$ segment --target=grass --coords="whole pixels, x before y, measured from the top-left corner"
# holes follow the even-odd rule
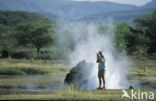
[[[27,89],[28,86],[33,86],[33,88],[42,89],[47,88],[50,86],[63,84],[62,83],[65,76],[69,70],[69,65],[66,65],[68,64],[63,62],[65,61],[60,61],[59,65],[58,62],[59,61],[41,60],[29,60],[21,59],[23,60],[15,59],[0,59],[0,89],[15,89],[13,88],[22,89]]]
[[[124,100],[128,101],[129,99],[125,98],[121,98],[122,93],[123,94],[122,90],[79,90],[66,86],[59,89],[61,90],[53,91],[42,91],[44,90],[37,91],[29,90],[31,91],[25,90],[13,90],[12,87],[16,87],[18,86],[22,88],[23,87],[27,86],[27,83],[32,83],[37,84],[42,88],[47,87],[51,82],[50,80],[54,81],[51,83],[56,84],[60,84],[62,79],[60,80],[56,77],[64,78],[67,73],[69,70],[70,65],[68,65],[62,61],[41,60],[29,60],[21,59],[23,60],[15,59],[0,59],[0,74],[9,74],[14,76],[10,76],[7,78],[0,79],[0,87],[9,88],[10,86],[10,90],[0,90],[0,100],[49,100],[53,99],[58,100],[102,100],[113,101],[120,100],[118,101]],[[142,83],[142,81],[146,83],[156,84],[156,78],[155,80],[156,72],[156,59],[153,59],[153,57],[145,57],[144,61],[135,57],[131,56],[132,60],[134,60],[134,63],[129,70],[128,74],[138,78]],[[143,66],[146,66],[146,74],[148,75],[143,76],[138,76],[138,72],[143,72]],[[141,91],[153,91],[156,95],[156,90],[153,89],[149,90],[145,90],[141,89]],[[32,74],[33,75],[37,75],[37,76],[34,80],[34,78],[30,79]],[[14,79],[13,77],[17,75],[22,75]],[[29,78],[28,80],[24,80],[25,77],[27,79],[28,76]],[[152,75],[152,77],[150,76],[149,75]]]
[[[147,75],[156,75],[156,56],[148,56],[144,57],[130,56],[130,57],[133,61],[133,65],[131,66],[129,70],[129,74],[136,75],[138,75],[138,73],[143,73],[144,71],[144,66],[146,70],[145,71]]]
[[[149,56],[139,57],[135,56],[131,56],[129,57],[133,60],[133,64],[129,69],[128,76],[129,82],[138,82],[141,87],[146,89],[153,88],[151,89],[156,89],[156,56]],[[144,72],[144,68],[145,66],[145,70]]]
[[[23,91],[19,90],[21,91],[13,90],[1,90],[0,93],[0,100],[31,100],[29,99],[34,100],[51,100],[49,99],[62,100],[62,99],[65,100],[96,100],[115,101],[120,100],[118,101],[124,100],[128,101],[130,99],[126,98],[121,98],[122,94],[123,94],[122,90],[79,90],[69,89],[71,90],[66,90],[50,91]],[[154,94],[156,94],[156,90],[141,90],[141,92],[154,92]],[[129,93],[130,95],[130,90],[127,90]],[[138,91],[136,90],[135,90],[136,92]],[[141,101],[143,101],[142,99]]]
[[[69,67],[72,67],[69,65],[67,65],[67,63],[63,61],[45,60],[37,60],[29,59],[31,60],[21,59],[23,60],[17,59],[0,59],[0,75],[32,75],[49,74],[57,74],[64,76],[69,70],[68,66]],[[134,62],[134,63],[129,70],[129,74],[137,75],[140,71],[140,73],[144,71],[143,69],[144,65],[146,68],[146,72],[150,74],[156,75],[156,60],[155,56],[151,57],[153,56],[143,57],[139,58],[135,56],[129,56]]]
[[[24,60],[8,59],[0,59],[0,75],[35,75],[50,74],[54,74],[52,75],[56,74],[65,75],[67,73],[69,65],[67,65],[63,63],[61,63],[59,64],[49,60],[28,60],[22,59]]]

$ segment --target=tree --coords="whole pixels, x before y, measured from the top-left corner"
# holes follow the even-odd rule
[[[147,51],[148,53],[152,53],[156,52],[156,40],[155,42],[156,38],[156,33],[155,35],[156,31],[156,10],[154,10],[152,14],[138,18],[134,20],[135,26],[135,30],[139,31],[140,33],[146,37],[148,41],[147,40],[148,47],[149,45],[149,50]]]
[[[41,15],[36,13],[20,11],[0,11],[0,52],[2,57],[6,57],[14,55],[19,48],[24,48],[19,46],[20,45],[25,47],[27,46],[32,47],[36,47],[38,52],[37,52],[39,57],[39,52],[42,47],[47,46],[47,44],[46,45],[44,44],[49,42],[50,44],[51,37],[50,33],[49,33],[51,29],[51,26],[55,24],[55,23]],[[46,38],[46,40],[42,40],[45,38]],[[40,41],[40,42],[37,42],[37,40]],[[43,43],[40,43],[41,41]],[[37,35],[38,34],[40,35]]]
[[[118,52],[120,52],[124,50],[129,48],[130,46],[131,41],[133,38],[133,36],[130,30],[130,28],[128,24],[126,23],[121,23],[116,25],[115,36],[115,47],[116,47]]]
[[[0,50],[2,55],[0,56],[3,58],[10,57],[13,49],[16,47],[17,43],[17,41],[14,36],[14,32],[12,27],[1,24],[0,25],[0,30],[1,28],[0,33]]]
[[[138,57],[139,58],[143,61],[142,68],[143,66],[143,71],[146,72],[145,59],[145,55],[147,55],[148,47],[147,46],[137,45],[136,48],[137,51],[135,53]]]
[[[19,44],[23,46],[30,47],[35,47],[37,52],[37,57],[39,57],[39,54],[42,47],[44,47],[49,46],[52,42],[53,40],[51,35],[50,32],[52,32],[52,25],[46,21],[40,21],[36,22],[32,22],[30,23],[18,24],[17,27],[17,32],[16,37],[18,41]]]
[[[152,14],[138,18],[134,20],[134,27],[132,31],[134,32],[132,33],[136,33],[138,34],[137,39],[136,50],[136,54],[140,56],[137,56],[141,58],[143,62],[143,66],[144,72],[146,72],[145,59],[145,55],[148,53],[152,53],[156,52],[156,33],[155,35],[156,31],[156,9]],[[140,57],[143,56],[143,58]]]

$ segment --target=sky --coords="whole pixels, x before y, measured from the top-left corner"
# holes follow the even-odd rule
[[[138,6],[141,6],[147,4],[147,3],[153,1],[151,0],[72,0],[75,1],[90,1],[94,2],[103,1],[108,1],[117,3],[126,4],[130,4]]]

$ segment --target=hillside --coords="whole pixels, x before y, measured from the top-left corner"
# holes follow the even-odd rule
[[[142,8],[156,8],[156,0],[151,0],[153,1],[141,7]]]
[[[37,13],[29,12],[15,11],[0,11],[0,22],[1,26],[2,24],[6,26],[10,26],[8,25],[12,26],[16,26],[16,24],[23,23],[27,23],[33,21],[37,21],[42,19],[45,20],[49,20],[47,19],[42,15]]]
[[[111,18],[112,19],[116,21],[122,21],[120,22],[124,21],[129,22],[133,21],[133,19],[137,18],[137,17],[151,14],[154,9],[153,8],[149,8],[147,9],[139,9],[135,10],[121,11],[113,12],[103,13],[90,15],[83,18],[80,20],[87,21],[95,21],[93,22],[97,21],[95,22],[100,22],[104,20],[105,19]]]
[[[0,10],[11,10],[13,11],[18,10],[22,11],[35,12],[40,13],[54,20],[61,18],[72,20],[79,20],[96,21],[100,21],[106,18],[113,18],[114,20],[121,21],[130,21],[139,16],[145,15],[150,13],[151,12],[151,8],[155,8],[156,6],[156,1],[154,0],[143,6],[139,7],[132,5],[121,4],[110,2],[92,2],[84,1],[86,2],[79,1],[79,2],[63,0],[0,0]]]
[[[100,13],[107,12],[120,11],[124,11],[133,9],[137,8],[136,6],[132,5],[128,5],[120,4],[109,2],[76,2],[72,1],[56,0],[0,0],[0,10],[17,10],[33,12],[42,12],[49,13],[63,17],[69,19],[78,19],[83,18],[83,17],[88,15]]]

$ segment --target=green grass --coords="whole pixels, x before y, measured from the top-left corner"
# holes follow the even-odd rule
[[[0,87],[8,88],[11,87],[25,87],[27,83],[32,82],[35,84],[37,84],[43,88],[48,86],[52,79],[52,83],[60,84],[63,79],[65,76],[69,71],[69,65],[63,61],[40,60],[29,60],[21,59],[23,60],[15,59],[0,59],[0,73],[1,75],[3,70],[3,74],[6,74],[13,73],[9,75],[14,75],[14,76],[10,76],[7,78],[0,79]],[[62,99],[67,100],[104,100],[113,101],[120,100],[118,101],[125,100],[130,100],[126,98],[121,98],[122,92],[122,90],[77,90],[71,87],[65,86],[64,86],[59,89],[61,90],[53,91],[36,91],[30,90],[32,91],[22,90],[0,90],[0,100],[27,100],[31,99],[38,100],[47,100],[54,99],[58,100]],[[150,57],[145,57],[145,60],[143,61],[134,56],[135,57],[130,57],[133,59],[134,63],[129,70],[128,74],[130,75],[130,78],[137,77],[140,81],[141,82],[148,82],[152,84],[155,84],[156,78],[155,80],[156,70],[156,59],[154,59]],[[143,72],[143,68],[144,64],[146,67],[146,73],[149,75],[153,75],[151,76],[137,76],[138,72]],[[37,75],[37,77],[32,79],[25,80],[22,78],[27,78],[27,77],[31,78],[31,75]],[[21,75],[21,77],[15,78],[16,79],[10,77],[12,77],[16,76],[17,75]],[[156,95],[156,90],[140,90],[143,91],[154,91]],[[58,77],[62,78],[61,80],[57,78]],[[45,73],[43,73],[39,72],[41,71]],[[12,78],[11,79],[7,79],[10,78]]]
[[[156,75],[156,56],[149,56],[143,57],[131,56],[129,57],[133,60],[133,64],[129,69],[129,74],[138,75],[138,73],[143,73],[144,72],[144,68],[145,66],[145,71],[147,75]]]
[[[51,74],[55,75],[53,74],[65,75],[68,71],[68,69],[69,65],[67,65],[64,63],[59,63],[59,65],[56,61],[56,64],[54,61],[46,60],[24,60],[26,59],[21,60],[17,59],[18,60],[14,59],[0,59],[0,75],[38,75],[47,74]]]
[[[122,94],[123,94],[122,90],[79,90],[69,89],[71,90],[66,90],[50,91],[25,91],[19,90],[21,91],[13,90],[1,90],[0,92],[1,96],[0,94],[0,100],[31,100],[29,99],[34,100],[48,100],[53,99],[58,100],[62,99],[67,100],[105,100],[109,101],[124,100],[128,101],[130,99],[126,98],[121,98]],[[147,92],[151,92],[151,91],[155,93],[156,95],[156,90],[141,90],[142,92],[146,91]],[[130,94],[130,90],[126,90],[129,92]],[[136,89],[135,91],[137,91]],[[142,99],[141,101],[143,101]]]
[[[69,73],[69,65],[66,65],[68,64],[63,62],[65,61],[59,61],[59,64],[58,61],[44,60],[29,60],[21,59],[23,60],[15,59],[0,59],[0,77],[1,75],[0,84],[0,89],[6,89],[19,88],[26,89],[26,88],[30,83],[30,85],[34,84],[36,88],[48,88],[51,83],[55,85],[59,85],[62,84],[64,78],[67,73],[68,71]]]

